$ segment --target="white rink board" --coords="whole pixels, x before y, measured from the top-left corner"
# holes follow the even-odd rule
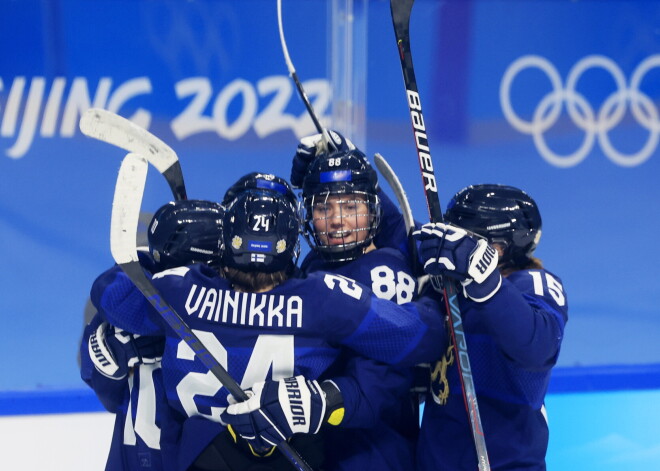
[[[548,394],[546,401],[550,424],[550,441],[546,463],[550,471],[576,470],[621,471],[655,470],[660,459],[660,438],[657,432],[660,421],[660,389],[560,394]],[[114,424],[114,415],[104,412],[92,413],[0,416],[0,470],[23,471],[100,471],[104,469]]]
[[[30,415],[6,416],[0,417],[0,436],[2,440],[0,459],[0,469],[7,470],[36,471],[48,470],[85,471],[96,471],[104,469],[113,431],[114,415],[106,412],[71,414]]]

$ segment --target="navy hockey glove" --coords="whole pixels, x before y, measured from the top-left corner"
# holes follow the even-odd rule
[[[477,302],[483,302],[489,299],[497,292],[501,285],[501,275],[497,267],[498,261],[498,252],[488,244],[486,240],[470,234],[462,228],[442,223],[426,223],[418,230],[414,231],[412,235],[419,244],[419,256],[425,272],[433,276],[446,276],[461,282],[465,296]]]
[[[165,337],[133,335],[103,321],[90,336],[88,342],[89,354],[96,369],[106,377],[119,380],[127,376],[130,368],[140,364],[152,364],[162,359],[165,343]]]
[[[247,401],[237,403],[230,397],[230,404],[220,419],[248,442],[253,450],[261,452],[286,440],[296,433],[316,434],[325,421],[338,426],[343,416],[343,405],[339,390],[333,382],[327,380],[321,387],[317,381],[307,380],[301,375],[280,380],[255,383],[248,393],[250,397]]]
[[[321,133],[302,138],[298,146],[296,153],[293,158],[290,182],[294,188],[302,188],[303,181],[308,172],[308,167],[320,153],[323,137]],[[331,152],[338,151],[347,151],[354,150],[355,146],[352,142],[336,131],[328,130],[328,134],[332,142],[328,143],[332,147]]]

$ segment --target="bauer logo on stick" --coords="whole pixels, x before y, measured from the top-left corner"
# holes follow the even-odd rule
[[[408,103],[415,136],[416,145],[425,188],[426,191],[437,192],[437,188],[429,146],[419,96],[416,91],[407,90]]]

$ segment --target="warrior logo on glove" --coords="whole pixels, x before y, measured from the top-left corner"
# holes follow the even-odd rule
[[[305,410],[303,406],[302,394],[300,388],[297,377],[290,377],[283,380],[288,396],[291,414],[291,422],[293,426],[299,425],[303,426],[308,424],[305,418]]]

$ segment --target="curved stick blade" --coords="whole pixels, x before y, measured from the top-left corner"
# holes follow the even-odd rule
[[[146,160],[141,155],[134,153],[129,153],[122,162],[116,184],[112,208],[110,241],[111,245],[111,252],[115,261],[120,265],[138,260],[136,236],[137,232],[141,206],[146,180],[148,165]]]
[[[378,169],[393,190],[402,212],[407,233],[410,234],[411,229],[414,225],[414,221],[411,207],[404,189],[398,177],[387,161],[385,159],[380,153],[376,153],[374,158],[375,164]]]
[[[184,181],[178,157],[172,148],[150,132],[121,116],[109,111],[99,108],[90,108],[84,112],[80,119],[79,126],[82,133],[89,137],[108,143],[132,153],[138,153],[148,160],[160,173],[164,175],[176,199],[187,199]]]

